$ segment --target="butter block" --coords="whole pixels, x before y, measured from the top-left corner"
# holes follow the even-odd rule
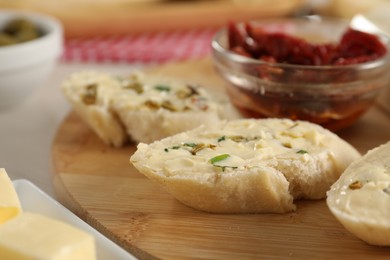
[[[21,260],[32,259],[47,260],[51,259],[60,260],[85,260],[96,259],[94,239],[91,235],[77,228],[57,220],[35,213],[27,212],[23,212],[0,226],[0,259],[6,259]]]
[[[22,211],[21,208],[20,204],[19,199],[11,181],[4,168],[0,168],[0,224],[1,224],[10,219],[16,216]]]

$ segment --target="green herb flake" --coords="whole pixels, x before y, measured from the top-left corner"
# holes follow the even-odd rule
[[[227,166],[213,165],[215,167],[221,168],[223,172],[224,172],[226,168],[236,169],[239,167],[231,166]]]
[[[286,129],[290,130],[298,126],[298,123],[296,122],[291,126]]]
[[[301,150],[303,149],[299,150],[296,152],[299,154],[305,154],[309,153],[305,150]]]
[[[217,146],[212,144],[206,144],[208,145],[201,143],[200,144],[196,144],[193,148],[191,152],[194,155],[196,155],[196,153],[206,148],[214,149]]]
[[[209,162],[214,165],[215,165],[215,163],[222,161],[230,157],[230,155],[228,154],[222,154],[217,156],[216,156],[210,159]]]
[[[82,96],[82,100],[85,105],[91,105],[96,103],[97,95],[97,84],[90,84],[86,86],[84,95]]]
[[[206,145],[202,143],[198,144],[197,144],[191,148],[194,148],[191,150],[191,154],[194,155],[196,155],[196,153],[205,148],[206,148]]]
[[[216,147],[216,145],[211,144],[207,144],[199,143],[199,144],[188,142],[189,143],[184,143],[180,145],[176,145],[171,147],[165,148],[164,149],[165,153],[169,151],[169,149],[176,150],[186,147],[193,148],[191,149],[185,149],[188,151],[193,155],[196,155],[196,153],[203,149],[207,148],[211,148],[212,149]]]
[[[195,143],[184,143],[183,146],[192,147],[192,148],[197,146],[197,144]]]
[[[179,145],[174,145],[176,146],[167,147],[169,148],[164,148],[165,153],[166,152],[169,152],[170,148],[172,150],[176,150],[180,149],[181,146]]]
[[[361,181],[358,180],[353,182],[348,186],[351,190],[354,190],[362,188],[363,185]]]
[[[171,88],[169,86],[163,85],[157,85],[153,87],[155,88],[153,89],[155,89],[161,92],[170,92]]]
[[[185,86],[190,90],[190,96],[195,95],[199,95],[199,93],[197,89],[197,86],[190,84]]]
[[[176,111],[177,111],[177,109],[170,101],[166,100],[162,102],[161,107],[168,110],[173,112]]]
[[[161,107],[157,102],[150,100],[146,100],[144,103],[145,106],[152,110],[157,110]]]
[[[235,142],[240,142],[249,141],[249,139],[244,137],[245,136],[241,136],[237,135],[238,136],[229,136],[228,138]]]
[[[218,138],[217,142],[221,142],[225,140],[226,140],[226,136],[222,136]]]
[[[134,83],[129,83],[123,86],[124,89],[129,89],[133,90],[138,94],[142,94],[144,92],[143,85],[141,83],[137,82],[132,82]]]
[[[195,95],[199,95],[199,93],[196,87],[197,86],[187,85],[186,84],[185,88],[182,88],[177,91],[176,92],[176,96],[180,99],[185,99]]]

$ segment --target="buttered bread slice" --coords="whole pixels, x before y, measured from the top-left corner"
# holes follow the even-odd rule
[[[126,78],[97,72],[80,72],[72,75],[61,85],[65,95],[72,104],[74,108],[103,141],[110,145],[119,146],[123,145],[129,138],[137,142],[148,143],[184,131],[192,129],[202,124],[213,124],[219,120],[237,118],[240,114],[225,100],[218,100],[201,86],[174,78],[155,75],[149,75],[139,72],[135,72]]]
[[[85,71],[70,75],[69,78],[62,83],[62,90],[65,96],[79,116],[80,116],[99,137],[106,144],[118,147],[123,145],[128,139],[126,132],[117,115],[111,108],[115,94],[121,90],[121,82],[109,74],[90,71]]]
[[[347,166],[354,160],[360,157],[359,153],[350,145],[331,132],[317,125],[307,122],[284,119],[239,119],[230,121],[220,121],[208,126],[203,126],[160,140],[148,145],[143,143],[139,144],[135,153],[131,156],[130,161],[140,172],[164,186],[171,194],[184,204],[197,209],[217,213],[244,213],[267,212],[283,213],[295,210],[294,199],[306,198],[311,199],[317,199],[324,198],[329,187],[336,181]]]
[[[389,142],[370,151],[360,159],[352,163],[345,171],[337,182],[333,184],[327,195],[327,203],[329,208],[336,218],[341,222],[344,227],[359,238],[372,245],[390,246],[390,142]]]

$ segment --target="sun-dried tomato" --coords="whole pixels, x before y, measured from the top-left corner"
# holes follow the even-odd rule
[[[385,55],[387,51],[385,47],[378,39],[375,35],[369,34],[359,31],[351,29],[348,29],[341,38],[340,42],[337,46],[332,64],[343,65],[354,64],[366,62],[377,59]]]
[[[266,32],[263,28],[254,26],[252,23],[246,23],[241,27],[231,21],[228,26],[229,49],[239,54],[257,59],[279,63],[295,64],[300,65],[344,65],[361,63],[371,61],[379,58],[385,55],[387,50],[380,40],[374,35],[355,30],[349,28],[343,35],[338,43],[334,43],[314,44],[300,38],[280,32]]]

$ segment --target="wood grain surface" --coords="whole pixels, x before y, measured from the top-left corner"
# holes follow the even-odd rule
[[[317,258],[336,259],[389,259],[390,248],[372,247],[356,238],[343,228],[330,213],[324,200],[297,202],[297,212],[285,214],[213,214],[197,211],[178,202],[159,186],[142,175],[129,163],[129,158],[135,150],[135,145],[130,144],[122,148],[114,148],[104,145],[73,111],[65,119],[59,128],[53,143],[52,152],[54,171],[54,184],[59,201],[91,225],[133,254],[141,259],[261,259],[270,258],[311,259]],[[358,123],[339,134],[363,153],[376,146],[390,140],[390,117],[377,107],[373,107]],[[203,60],[155,67],[151,72],[173,75],[210,84],[223,95],[223,83],[214,72],[210,60]]]

